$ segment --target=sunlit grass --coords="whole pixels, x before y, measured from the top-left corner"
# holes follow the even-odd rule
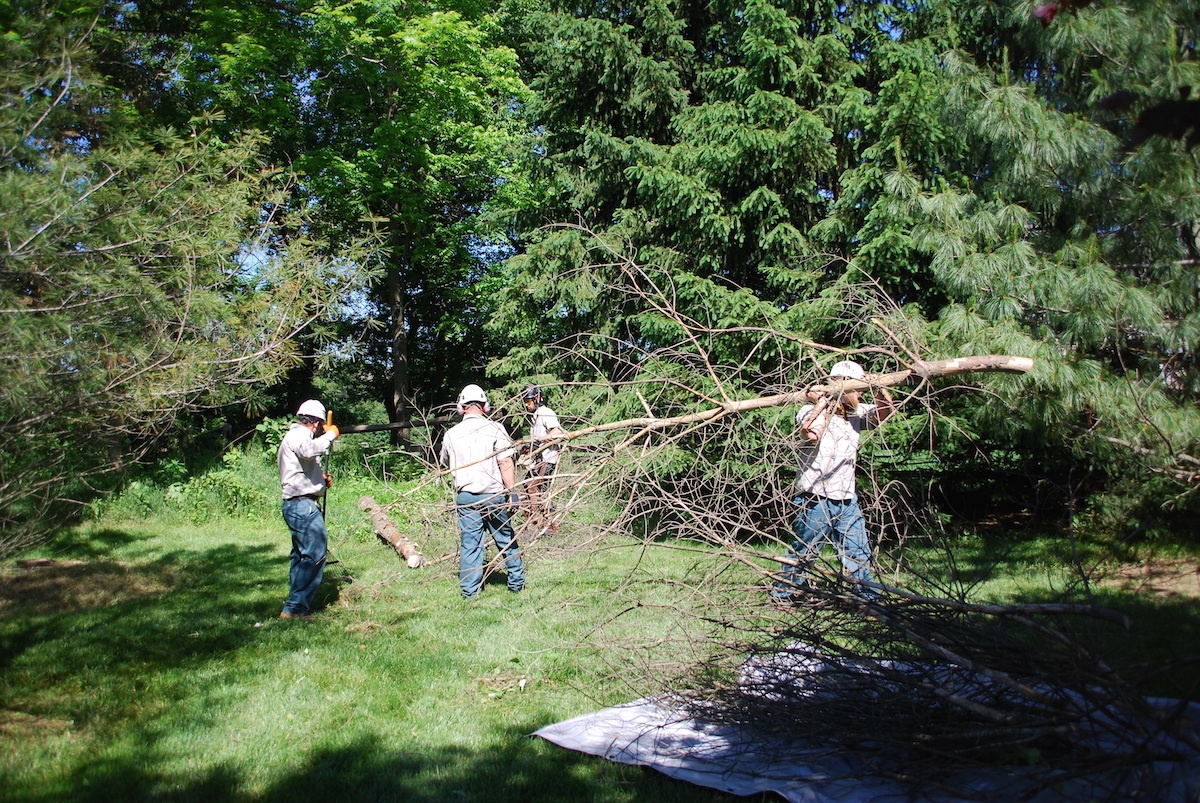
[[[334,557],[320,601],[324,608],[312,624],[277,619],[286,590],[287,532],[282,520],[224,518],[183,527],[151,518],[103,521],[81,529],[43,551],[57,566],[4,572],[21,583],[43,571],[36,594],[6,595],[0,608],[0,709],[27,718],[23,725],[3,724],[8,749],[0,755],[0,784],[6,800],[273,799],[605,801],[721,799],[718,795],[656,775],[577,755],[528,736],[543,725],[628,699],[635,691],[613,677],[605,658],[591,646],[598,626],[615,638],[641,639],[663,619],[621,613],[629,604],[617,590],[640,572],[666,578],[689,571],[680,554],[613,539],[575,553],[530,547],[528,589],[517,596],[492,583],[474,604],[459,599],[453,554],[457,537],[448,516],[437,529],[437,505],[418,515],[428,567],[412,570],[370,533],[355,505],[360,487],[334,494],[329,508]]]

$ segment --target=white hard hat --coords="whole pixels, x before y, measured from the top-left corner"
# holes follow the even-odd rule
[[[845,360],[837,363],[829,370],[829,378],[836,378],[856,380],[863,380],[865,376],[864,370],[861,366],[854,362],[849,360]]]
[[[460,393],[457,400],[457,409],[461,413],[465,405],[471,403],[478,403],[483,405],[486,411],[489,407],[487,398],[485,393],[481,387],[475,384],[471,384],[464,387]]]
[[[324,420],[326,416],[326,410],[323,404],[317,400],[307,400],[301,404],[296,415],[304,415]]]

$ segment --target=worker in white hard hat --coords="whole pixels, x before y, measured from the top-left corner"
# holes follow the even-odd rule
[[[293,423],[280,444],[277,458],[281,481],[283,517],[291,532],[292,546],[290,556],[290,592],[279,617],[285,619],[312,619],[312,603],[322,580],[327,554],[327,534],[323,511],[319,504],[327,490],[329,479],[320,462],[321,456],[329,452],[332,443],[340,434],[338,428],[326,419],[326,409],[319,400],[307,400],[300,405],[297,412],[297,421]]]
[[[876,403],[863,403],[861,389],[849,389],[839,386],[838,380],[868,381],[864,368],[852,361],[844,359],[829,370],[829,393],[808,393],[809,403],[798,411],[796,421],[804,437],[796,485],[795,539],[784,561],[771,593],[776,600],[791,601],[804,590],[808,581],[808,569],[825,542],[831,542],[836,549],[844,571],[856,584],[855,592],[872,599],[877,593],[862,582],[870,582],[871,549],[856,491],[855,469],[861,431],[877,427],[896,411],[892,398],[886,387],[875,387]]]
[[[455,500],[460,538],[459,582],[462,597],[473,600],[481,593],[484,580],[485,535],[489,532],[506,566],[508,590],[520,592],[525,586],[524,564],[509,517],[519,504],[519,496],[515,488],[515,475],[513,442],[504,425],[487,417],[490,407],[485,392],[477,385],[471,384],[463,388],[457,399],[457,410],[462,416],[461,422],[448,430],[443,438],[440,454],[442,462],[450,469],[456,494]]]

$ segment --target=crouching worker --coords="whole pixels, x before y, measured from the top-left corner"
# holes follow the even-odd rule
[[[285,619],[311,619],[313,600],[322,581],[327,554],[327,534],[323,512],[318,503],[325,497],[327,482],[320,460],[340,433],[335,425],[325,426],[326,410],[320,401],[308,400],[301,404],[297,413],[297,422],[293,423],[280,444],[277,457],[282,489],[282,515],[290,530],[292,543],[290,558],[290,592],[279,617]]]
[[[856,582],[855,593],[868,598],[877,596],[875,591],[860,584],[870,581],[871,551],[856,491],[855,467],[861,432],[879,425],[895,412],[894,403],[887,389],[879,386],[877,403],[863,403],[861,390],[843,390],[836,395],[809,393],[809,404],[801,408],[796,418],[805,439],[798,471],[794,541],[771,592],[773,598],[780,601],[792,601],[807,585],[809,568],[826,541],[834,545],[845,573]],[[854,361],[843,361],[832,366],[829,380],[865,380],[865,371]]]
[[[456,508],[460,539],[459,583],[463,598],[473,599],[481,593],[484,578],[485,532],[490,534],[505,563],[508,589],[513,592],[520,592],[525,584],[524,565],[510,520],[510,514],[520,504],[515,485],[512,439],[503,425],[486,417],[490,409],[485,393],[479,386],[471,384],[463,388],[457,399],[457,409],[463,420],[446,432],[441,446],[440,459],[450,469],[456,494]]]

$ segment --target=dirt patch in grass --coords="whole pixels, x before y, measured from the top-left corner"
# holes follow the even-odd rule
[[[0,615],[9,615],[18,612],[34,615],[57,614],[85,610],[165,593],[174,585],[175,578],[163,571],[150,572],[144,568],[109,561],[58,561],[47,559],[19,561],[14,567],[0,569]]]
[[[41,736],[51,736],[65,733],[72,728],[73,722],[65,719],[49,718],[10,710],[0,709],[0,735],[16,738],[25,738]]]
[[[1186,560],[1153,559],[1137,564],[1126,564],[1115,568],[1101,580],[1101,584],[1144,595],[1181,599],[1200,599],[1200,562]]]

